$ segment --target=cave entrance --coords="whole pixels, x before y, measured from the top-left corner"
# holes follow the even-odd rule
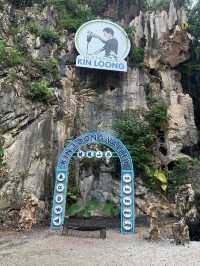
[[[62,230],[64,225],[65,212],[68,182],[69,168],[70,162],[73,156],[82,146],[86,145],[97,144],[104,145],[112,149],[116,153],[119,158],[121,167],[121,174],[120,197],[121,227],[121,234],[133,234],[135,230],[135,211],[134,178],[134,172],[132,160],[129,152],[125,146],[121,141],[111,134],[106,132],[88,132],[78,137],[68,144],[60,156],[58,162],[57,161],[56,174],[54,192],[52,212],[51,225],[51,230]]]

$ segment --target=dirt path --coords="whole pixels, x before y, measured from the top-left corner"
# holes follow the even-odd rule
[[[192,242],[189,247],[187,246],[176,246],[168,242],[170,241],[161,241],[154,243],[143,240],[143,230],[140,228],[135,236],[122,236],[116,230],[108,231],[106,240],[101,240],[97,237],[97,233],[90,233],[93,238],[82,237],[84,235],[74,236],[62,236],[52,233],[48,229],[36,230],[29,234],[9,232],[0,232],[0,266],[72,266],[147,266],[200,266],[200,242]]]

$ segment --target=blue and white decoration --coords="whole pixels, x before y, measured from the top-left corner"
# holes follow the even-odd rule
[[[83,24],[78,30],[75,37],[75,42],[76,48],[80,55],[76,58],[76,66],[80,67],[97,69],[104,70],[127,72],[127,63],[125,60],[130,50],[130,41],[124,29],[115,23],[105,20],[93,20]]]
[[[81,150],[80,149],[77,153],[77,156],[79,159],[88,158],[90,159],[95,157],[101,159],[99,158],[103,158],[104,157],[109,159],[112,158],[113,154],[111,151],[108,151],[104,152],[99,150],[97,151],[90,150],[86,152]]]
[[[92,159],[94,156],[98,158],[102,158],[104,156],[108,158],[112,158],[112,152],[108,151],[107,152],[97,151],[89,151],[85,152],[80,150],[81,146],[92,144],[101,144],[106,146],[114,151],[118,156],[120,160],[121,166],[121,233],[126,234],[133,234],[135,229],[135,218],[134,195],[134,172],[132,160],[130,155],[127,149],[121,141],[114,136],[109,133],[103,132],[91,132],[83,134],[74,140],[65,148],[58,161],[56,171],[56,178],[54,192],[53,204],[52,211],[51,228],[54,230],[60,230],[63,228],[66,203],[66,199],[68,182],[68,169],[70,161],[75,153],[77,152],[77,157],[82,158],[87,157]]]

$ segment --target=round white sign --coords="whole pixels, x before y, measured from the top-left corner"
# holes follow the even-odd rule
[[[57,176],[57,180],[60,182],[64,181],[65,179],[65,174],[63,173],[59,173]]]
[[[59,193],[63,192],[64,190],[64,186],[61,182],[61,184],[57,184],[56,189]]]
[[[75,44],[78,51],[81,55],[86,56],[93,56],[99,58],[105,58],[113,60],[121,60],[126,58],[130,50],[130,41],[126,33],[123,28],[116,24],[110,21],[104,20],[94,20],[87,22],[80,27],[76,33],[75,40]]]
[[[123,181],[126,183],[130,183],[132,179],[131,175],[129,174],[124,174],[123,177]]]
[[[123,191],[126,195],[131,194],[132,190],[131,186],[130,185],[126,185],[123,187]]]
[[[126,231],[128,231],[132,229],[132,225],[131,221],[127,220],[125,220],[123,226]]]
[[[125,208],[123,212],[124,217],[127,218],[131,218],[132,214],[132,210],[129,208]]]
[[[62,213],[63,212],[63,208],[59,205],[56,205],[54,209],[55,214],[58,215]]]
[[[102,158],[103,156],[103,152],[101,151],[97,151],[96,154],[96,158]]]
[[[123,204],[126,206],[130,206],[132,203],[132,199],[128,196],[127,196],[123,198]]]
[[[55,198],[56,203],[62,203],[64,199],[63,195],[61,194],[57,194]]]
[[[59,216],[55,216],[53,220],[54,227],[55,226],[60,226],[62,222],[62,218]]]

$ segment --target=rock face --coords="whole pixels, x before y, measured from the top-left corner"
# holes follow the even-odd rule
[[[185,14],[184,9],[177,11],[172,1],[171,0],[170,8],[168,13],[164,10],[159,13],[154,11],[151,13],[145,13],[145,14],[141,12],[139,16],[134,19],[131,23],[136,30],[136,32],[133,38],[134,43],[138,48],[143,43],[145,43],[145,48],[146,52],[145,57],[145,63],[149,68],[156,69],[161,68],[163,65],[172,67],[173,68],[188,59],[190,55],[189,51],[192,39],[190,35],[187,31],[181,29],[182,25],[187,22],[187,18]]]
[[[0,67],[0,140],[5,150],[5,157],[8,176],[1,177],[0,184],[0,193],[6,193],[9,197],[17,200],[20,196],[23,200],[23,193],[27,192],[41,201],[49,202],[52,196],[54,168],[59,154],[62,150],[66,141],[85,131],[112,131],[112,125],[115,119],[126,109],[139,110],[148,108],[146,96],[146,87],[150,86],[154,95],[162,97],[168,106],[169,122],[169,129],[163,144],[166,150],[164,157],[166,164],[185,156],[183,152],[184,148],[191,147],[197,143],[197,133],[194,121],[193,105],[190,96],[183,94],[179,73],[172,68],[189,58],[190,37],[187,31],[181,29],[181,24],[186,21],[184,10],[176,10],[172,3],[168,14],[166,11],[149,13],[140,13],[130,24],[135,26],[136,32],[133,42],[137,46],[145,44],[145,68],[130,68],[126,74],[74,68],[75,58],[74,35],[66,31],[59,31],[60,40],[59,45],[46,43],[42,38],[27,28],[27,21],[38,21],[42,27],[50,27],[56,31],[57,15],[52,6],[41,9],[37,6],[27,8],[22,12],[5,3],[0,24],[0,37],[6,40],[8,45],[15,46],[16,40],[11,31],[10,26],[14,20],[19,29],[17,35],[22,47],[29,56],[25,65],[5,68]],[[80,189],[81,197],[85,201],[94,196],[101,202],[110,200],[119,205],[119,178],[113,169],[113,165],[102,163],[99,167],[99,172],[96,176],[93,168],[82,169],[80,173]],[[55,96],[48,104],[31,100],[28,96],[28,86],[31,82],[44,78],[50,83]],[[37,72],[33,62],[41,63],[56,57],[58,62],[56,78],[52,73]],[[17,209],[14,217],[23,212],[22,206],[15,207],[10,200],[7,209]],[[138,198],[140,193],[141,186],[137,186]],[[145,192],[147,189],[142,185]]]
[[[20,210],[19,215],[19,223],[20,229],[25,229],[26,231],[30,231],[33,225],[37,223],[36,214],[38,208],[39,202],[38,204],[38,199],[33,195],[31,195],[25,200],[24,205]]]
[[[177,71],[171,70],[160,71],[160,73],[162,80],[163,87],[165,98],[167,98],[169,102],[168,113],[169,119],[168,124],[169,122],[169,127],[167,136],[168,158],[171,161],[175,160],[179,158],[183,158],[185,156],[182,152],[184,148],[194,146],[198,140],[197,131],[194,120],[194,115],[192,99],[188,94],[184,95],[182,89],[180,79],[180,75]]]
[[[199,197],[200,199],[199,194],[195,194],[195,192],[191,184],[185,184],[187,185],[182,185],[179,189],[176,195],[176,205],[177,215],[179,219],[179,222],[173,225],[175,226],[173,226],[175,233],[176,231],[175,237],[176,235],[175,239],[179,242],[178,243],[182,244],[182,242],[188,241],[189,238],[194,241],[199,241],[200,239],[200,220]],[[184,230],[175,230],[178,228],[184,228]]]

